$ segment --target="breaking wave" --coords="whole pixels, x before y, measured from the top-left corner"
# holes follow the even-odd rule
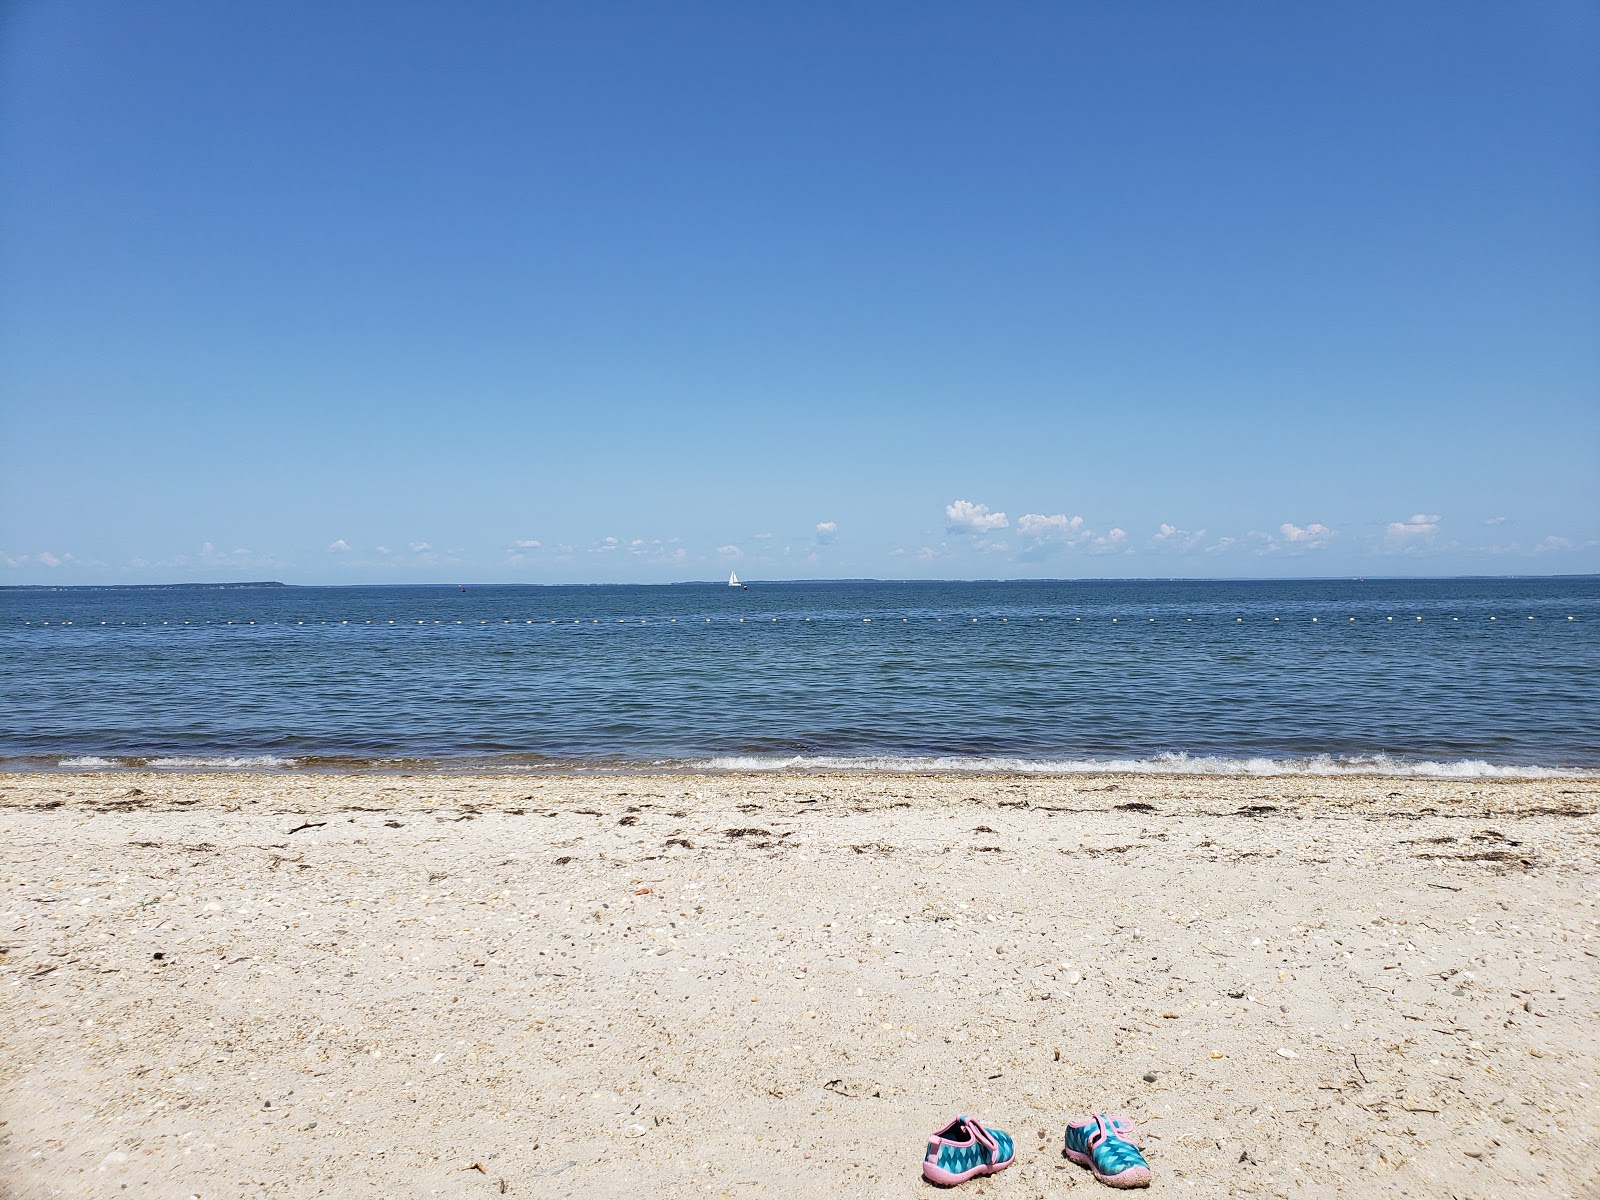
[[[1480,760],[1433,761],[1400,759],[1385,755],[1282,757],[1235,757],[1165,753],[1143,758],[1072,759],[959,755],[942,756],[850,755],[723,755],[686,763],[692,769],[723,772],[849,772],[1003,774],[1046,776],[1120,774],[1229,776],[1360,776],[1453,779],[1500,779],[1590,777],[1600,773],[1590,769],[1498,764]]]

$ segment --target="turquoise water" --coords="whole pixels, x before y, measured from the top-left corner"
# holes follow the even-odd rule
[[[524,769],[858,767],[1066,772],[1091,769],[1483,775],[1600,768],[1600,578],[1219,582],[898,583],[858,581],[650,586],[10,588],[0,592],[0,757],[9,767],[232,766],[303,769],[361,764]]]

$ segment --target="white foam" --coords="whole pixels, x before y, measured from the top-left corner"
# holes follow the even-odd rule
[[[170,757],[149,759],[145,765],[159,769],[214,769],[255,770],[289,768],[296,766],[300,760],[267,755],[257,756],[190,757]]]
[[[117,767],[121,765],[117,761],[95,756],[82,756],[60,760],[57,767],[65,769],[97,770]]]
[[[1325,754],[1301,758],[1235,757],[1165,753],[1146,758],[1084,759],[1031,758],[971,755],[932,756],[852,755],[728,755],[690,762],[690,768],[712,771],[857,771],[861,772],[1007,774],[1043,776],[1105,774],[1246,776],[1371,776],[1459,779],[1592,777],[1600,773],[1590,769],[1494,764],[1481,760],[1434,761],[1397,759],[1384,754],[1340,757]]]

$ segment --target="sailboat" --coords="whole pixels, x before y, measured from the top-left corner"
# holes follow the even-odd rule
[[[730,571],[728,582],[728,587],[743,587],[743,586],[737,577],[736,572]]]

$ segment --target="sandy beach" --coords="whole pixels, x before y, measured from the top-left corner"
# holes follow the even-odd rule
[[[1013,1134],[1020,1150],[1013,1169],[960,1191],[993,1196],[1099,1195],[1101,1184],[1060,1155],[1063,1123],[1095,1109],[1128,1113],[1141,1125],[1158,1195],[1473,1197],[1600,1195],[1600,818],[1600,781],[1150,777],[238,775],[109,773],[0,776],[4,1069],[0,1084],[0,1192],[7,1196],[934,1196],[918,1167],[927,1135],[962,1110]]]

